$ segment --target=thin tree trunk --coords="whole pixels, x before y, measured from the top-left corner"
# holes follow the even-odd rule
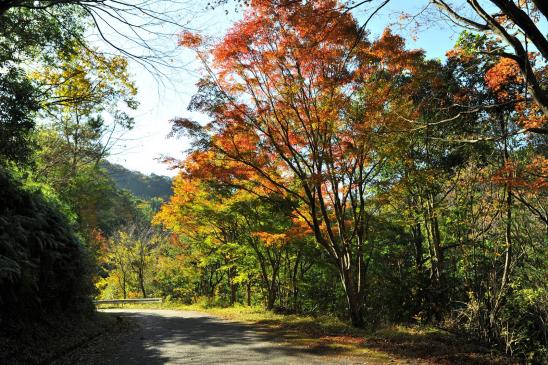
[[[422,224],[418,223],[412,226],[412,233],[415,252],[415,260],[418,272],[422,272],[423,258],[423,238],[421,230],[421,225]]]
[[[268,289],[267,294],[267,308],[268,310],[272,310],[276,301],[277,297],[276,292],[276,281],[273,279]]]
[[[230,289],[230,305],[232,306],[235,304],[237,295],[237,284],[234,283],[234,276],[235,278],[234,268],[230,268],[228,272],[228,278]]]
[[[125,272],[122,277],[122,287],[123,295],[123,299],[127,299],[126,282]]]
[[[513,197],[511,179],[512,177],[509,172],[507,178],[507,182],[505,188],[505,206],[506,210],[505,233],[505,258],[501,282],[498,294],[495,300],[494,306],[489,318],[492,332],[494,330],[496,325],[495,321],[504,299],[509,280],[510,270],[512,259],[513,249],[511,232],[512,220],[512,213]],[[503,160],[505,168],[509,162],[508,131],[507,124],[503,118],[501,118],[501,127],[504,138]]]
[[[144,276],[142,270],[139,270],[139,280],[141,292],[142,292],[143,298],[146,298],[147,296],[145,289],[144,280]]]
[[[251,281],[248,281],[247,284],[247,304],[250,308],[251,304]]]

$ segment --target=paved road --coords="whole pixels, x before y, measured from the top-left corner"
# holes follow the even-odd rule
[[[241,323],[226,321],[197,312],[164,310],[142,310],[121,309],[105,311],[133,318],[139,325],[138,329],[111,341],[110,348],[86,357],[84,362],[90,364],[138,364],[148,365],[163,364],[297,364],[301,365],[312,364],[352,364],[361,363],[347,359],[328,358],[309,353],[305,350],[293,348],[254,330],[252,327]]]

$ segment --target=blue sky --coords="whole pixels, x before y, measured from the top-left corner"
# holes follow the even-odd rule
[[[205,121],[206,117],[196,113],[191,113],[186,110],[189,100],[196,90],[195,84],[199,77],[199,65],[195,63],[193,54],[181,50],[172,55],[174,64],[181,65],[185,69],[167,70],[168,74],[159,81],[135,62],[130,62],[130,69],[139,90],[138,99],[141,106],[134,112],[135,120],[135,127],[125,134],[112,151],[109,160],[131,169],[148,174],[152,173],[173,176],[176,172],[169,169],[157,160],[161,155],[181,158],[189,143],[183,139],[167,139],[171,127],[169,122],[173,117],[183,116]],[[414,24],[399,24],[399,17],[402,11],[415,15],[427,4],[427,0],[393,0],[372,19],[369,25],[370,37],[374,38],[381,34],[384,28],[390,25],[393,30],[406,38],[408,48],[423,48],[429,58],[442,58],[455,42],[458,32],[442,21],[425,23],[421,24],[421,29],[414,40]],[[234,21],[241,17],[241,13],[234,12],[234,6],[230,5],[225,8],[220,8],[214,11],[202,11],[196,14],[191,11],[181,17],[188,17],[188,26],[214,36],[222,36]],[[160,46],[172,50],[177,38],[173,36],[162,40]],[[362,22],[369,14],[365,8],[354,11],[354,16]],[[169,27],[163,31],[175,33],[179,30]],[[198,5],[198,10],[203,9],[205,5]],[[228,16],[224,11],[228,9]]]

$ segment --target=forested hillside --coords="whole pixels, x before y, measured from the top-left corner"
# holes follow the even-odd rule
[[[172,193],[171,182],[171,178],[154,174],[148,175],[148,176],[136,171],[131,171],[120,165],[105,161],[101,164],[107,171],[109,175],[114,181],[117,188],[127,190],[137,197],[144,199],[159,198],[163,198],[165,201]]]
[[[41,1],[11,0],[0,3],[0,341],[0,351],[19,341],[11,333],[18,333],[39,354],[43,352],[32,333],[42,325],[53,333],[65,333],[60,322],[49,320],[65,313],[88,314],[87,323],[99,317],[90,307],[91,300],[161,297],[170,305],[246,308],[299,321],[327,318],[346,323],[346,330],[334,337],[368,350],[363,332],[405,325],[420,335],[433,327],[481,347],[486,357],[510,363],[548,364],[548,72],[547,7],[543,1],[417,1],[420,10],[400,9],[398,16],[381,17],[383,28],[369,29],[390,1],[292,0],[219,0],[204,4],[200,11],[207,14],[229,4],[240,17],[224,32],[189,25],[194,18],[166,19],[169,6],[181,5],[174,1]],[[165,69],[199,76],[186,112],[173,116],[171,137],[180,137],[183,154],[164,159],[177,170],[176,178],[141,174],[107,161],[114,147],[135,124],[139,103],[135,69],[151,72],[154,80],[169,77]],[[445,57],[434,58],[409,44],[429,26],[441,26],[456,37],[439,46]],[[170,44],[157,52],[145,40],[169,33]],[[177,46],[186,66],[177,68],[163,50]],[[134,36],[130,51],[115,40],[124,29]],[[307,332],[309,340],[333,337],[328,325],[326,331]],[[377,340],[397,349],[399,338]],[[440,361],[450,364],[458,362],[451,352]],[[138,57],[132,47],[151,52]],[[85,315],[74,326],[85,328]],[[452,344],[449,351],[468,352]],[[26,352],[10,350],[10,357]],[[25,362],[48,363],[44,358]],[[155,344],[171,341],[158,337]],[[111,32],[100,32],[107,23]]]

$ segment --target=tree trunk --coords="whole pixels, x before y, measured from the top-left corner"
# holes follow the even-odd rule
[[[358,294],[352,290],[347,292],[347,297],[349,308],[351,322],[354,327],[363,327],[365,323],[364,318],[365,310],[364,301],[364,297]]]
[[[443,264],[443,254],[441,246],[441,237],[437,218],[434,205],[434,199],[431,192],[428,198],[427,208],[428,222],[428,227],[429,227],[433,253],[433,257],[431,259],[434,272],[436,286],[440,287],[442,280]]]
[[[230,288],[231,286],[231,291],[230,304],[233,305],[234,305],[236,301],[237,291],[237,284],[231,283]]]
[[[231,266],[228,270],[227,275],[227,280],[230,290],[230,296],[229,303],[232,307],[235,304],[236,300],[237,289],[237,285],[234,282],[235,273],[235,269]]]
[[[126,280],[125,275],[125,274],[123,274],[122,281],[122,287],[123,295],[123,299],[127,299]]]
[[[292,304],[293,310],[297,311],[299,310],[298,299],[298,271],[300,262],[302,255],[302,247],[298,252],[291,275],[292,297]]]
[[[247,305],[250,306],[251,306],[251,281],[248,281],[247,284]]]
[[[274,306],[276,299],[276,288],[275,281],[272,281],[272,282],[268,289],[267,294],[267,310],[271,310],[275,307]]]
[[[512,262],[513,248],[511,231],[512,225],[512,210],[513,200],[511,179],[514,177],[509,173],[507,177],[508,180],[505,187],[505,206],[506,210],[505,215],[505,231],[504,235],[505,243],[505,256],[502,277],[498,295],[496,295],[494,306],[490,315],[490,324],[492,332],[496,332],[496,318],[506,296],[506,293],[509,282],[510,271]],[[501,127],[504,138],[503,160],[505,167],[509,162],[510,153],[508,143],[508,127],[505,121],[501,117]]]
[[[430,307],[430,313],[434,317],[436,321],[441,321],[443,316],[443,308],[445,307],[444,268],[444,260],[443,249],[441,243],[441,237],[433,193],[430,192],[426,201],[425,224],[426,237],[428,242],[430,257],[430,283],[428,291],[427,300]]]
[[[363,327],[365,323],[364,321],[365,307],[365,296],[361,291],[359,287],[360,286],[353,276],[351,270],[341,268],[341,277],[345,291],[348,303],[349,313],[351,322],[354,327]]]
[[[147,297],[144,284],[144,276],[141,270],[139,273],[139,282],[141,291],[144,299],[145,298]]]
[[[423,258],[423,238],[421,230],[421,225],[422,224],[418,223],[411,227],[412,229],[412,233],[415,252],[415,259],[418,272],[422,272]]]

